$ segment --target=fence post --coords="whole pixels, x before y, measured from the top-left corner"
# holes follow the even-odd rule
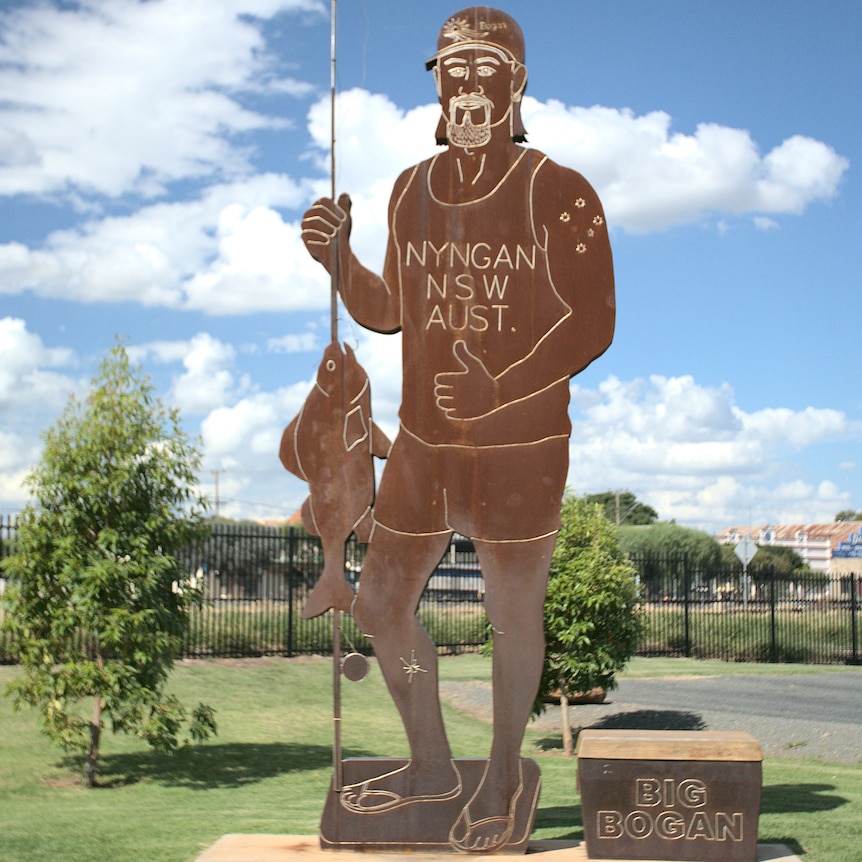
[[[852,644],[851,651],[851,664],[856,665],[860,664],[858,645],[857,620],[858,607],[857,594],[857,577],[855,573],[850,573],[850,589],[851,637]]]
[[[287,653],[288,657],[292,657],[294,653],[294,592],[296,544],[295,527],[288,527],[288,588],[287,603],[288,615],[287,638]]]
[[[689,556],[687,552],[683,552],[684,606],[685,646],[685,657],[691,657],[692,648],[690,627],[691,581],[689,565]]]
[[[769,592],[770,598],[770,663],[777,663],[777,646],[776,623],[776,602],[775,579],[775,571],[771,569],[768,573],[770,588]]]

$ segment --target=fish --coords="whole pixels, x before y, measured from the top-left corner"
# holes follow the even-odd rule
[[[299,413],[284,429],[279,448],[279,459],[286,470],[309,483],[309,495],[301,506],[302,522],[308,532],[321,538],[325,565],[302,610],[302,619],[310,619],[332,609],[350,611],[355,594],[344,575],[344,544],[353,532],[360,542],[368,542],[373,524],[373,504],[375,493],[373,457],[386,458],[393,444],[371,417],[370,380],[349,345],[333,341],[325,349],[313,387]]]

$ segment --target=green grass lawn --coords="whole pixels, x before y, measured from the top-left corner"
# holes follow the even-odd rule
[[[189,862],[226,832],[315,834],[331,772],[331,662],[326,659],[272,659],[186,662],[178,666],[172,679],[176,691],[188,704],[202,699],[218,710],[219,734],[215,740],[172,756],[151,752],[137,739],[105,734],[101,772],[102,788],[86,791],[79,782],[79,763],[63,755],[39,735],[34,714],[12,711],[8,698],[0,698],[0,858],[5,862]],[[769,757],[764,764],[764,789],[759,841],[786,844],[810,862],[859,862],[862,843],[862,767]],[[399,721],[376,668],[362,683],[343,682],[344,755],[406,755],[406,745]],[[558,750],[539,747],[539,734],[528,734],[523,753],[540,761],[544,786],[537,816],[535,837],[583,839],[575,782],[576,765]],[[632,677],[732,673],[856,672],[860,669],[749,665],[669,659],[635,659],[626,673]],[[490,739],[489,725],[446,707],[446,717],[456,757],[486,754]],[[441,659],[441,676],[454,680],[488,680],[491,662],[476,655]],[[16,668],[0,667],[0,687],[13,677]]]

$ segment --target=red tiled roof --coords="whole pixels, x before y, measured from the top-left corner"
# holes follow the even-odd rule
[[[737,541],[748,534],[756,541],[768,530],[773,534],[772,542],[790,543],[798,541],[803,533],[807,540],[820,542],[828,540],[833,549],[837,548],[841,542],[846,542],[862,528],[862,521],[847,521],[843,522],[798,524],[764,524],[749,526],[731,526],[716,534],[716,538],[720,543],[729,544],[735,535]]]

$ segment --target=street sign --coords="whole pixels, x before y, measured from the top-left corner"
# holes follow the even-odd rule
[[[759,548],[749,535],[745,535],[735,547],[735,553],[745,568],[750,563]]]

